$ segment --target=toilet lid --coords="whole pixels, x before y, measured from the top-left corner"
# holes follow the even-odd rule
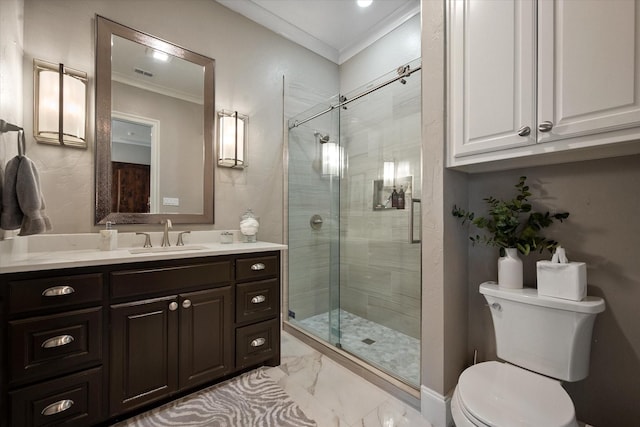
[[[466,369],[461,375],[457,386],[461,404],[465,411],[484,424],[491,426],[507,426],[512,427],[527,426],[566,427],[575,425],[575,410],[571,400],[558,381],[543,376],[505,363],[492,361],[478,364]]]

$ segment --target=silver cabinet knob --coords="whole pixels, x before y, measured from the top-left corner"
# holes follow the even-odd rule
[[[526,136],[530,135],[531,131],[531,128],[528,126],[522,126],[517,132],[519,136]]]
[[[42,410],[41,414],[45,416],[49,416],[57,414],[65,411],[72,407],[74,401],[70,399],[65,399],[53,403],[47,406]]]
[[[183,308],[188,309],[192,304],[190,300],[188,299],[187,299],[182,302],[182,304]]]
[[[544,121],[538,125],[538,130],[541,132],[547,132],[551,131],[553,127],[553,123],[550,121]]]
[[[257,271],[264,270],[266,267],[264,263],[256,263],[250,266],[252,271]]]
[[[177,310],[178,306],[179,305],[175,302],[171,302],[169,305],[169,309],[170,311],[174,311]]]

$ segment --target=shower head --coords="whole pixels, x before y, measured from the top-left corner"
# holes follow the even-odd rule
[[[317,131],[314,131],[314,136],[318,137],[319,142],[322,144],[329,142],[330,137],[328,134],[324,135]]]

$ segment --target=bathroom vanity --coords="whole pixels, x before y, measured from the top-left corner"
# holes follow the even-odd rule
[[[80,261],[71,261],[71,251],[57,261],[40,262],[42,257],[28,256],[14,263],[3,261],[0,267],[0,311],[4,332],[0,338],[0,426],[33,426],[50,425],[83,426],[119,419],[260,365],[278,366],[280,358],[280,251],[285,246],[260,242],[254,246],[239,243],[228,245],[205,245],[196,251],[165,252],[133,255],[128,251],[77,251]]]

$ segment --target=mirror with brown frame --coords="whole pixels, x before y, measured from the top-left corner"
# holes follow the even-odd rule
[[[214,119],[214,60],[97,15],[96,78],[96,196],[95,223],[102,224],[108,221],[117,224],[156,223],[168,218],[174,223],[213,223],[214,202],[213,151]]]

